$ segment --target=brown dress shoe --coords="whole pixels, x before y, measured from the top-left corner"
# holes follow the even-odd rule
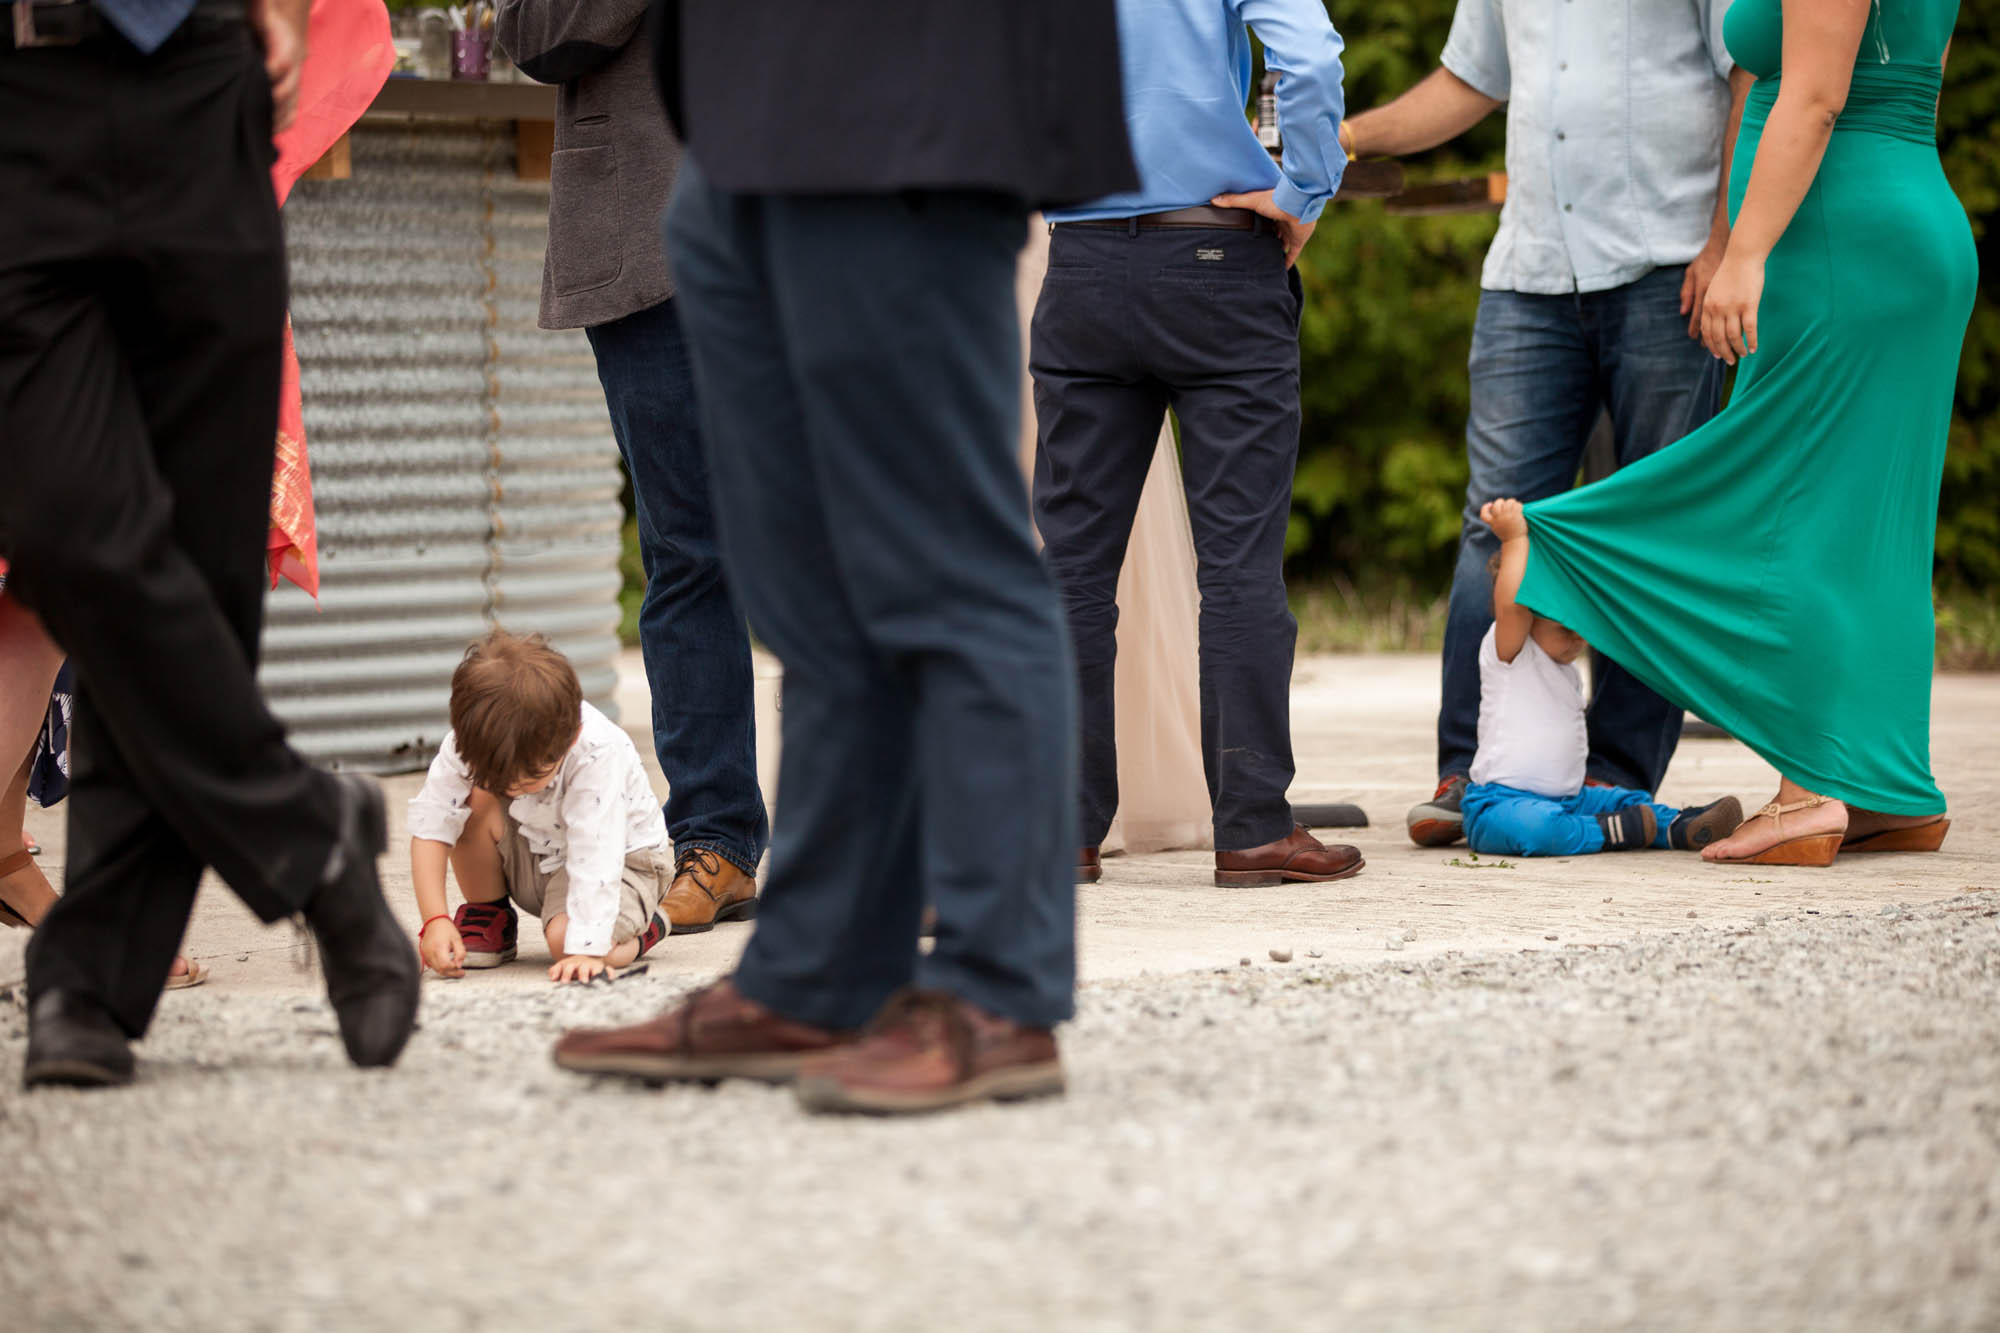
[[[1216,852],[1215,884],[1226,886],[1263,886],[1288,882],[1319,882],[1347,878],[1359,872],[1365,864],[1359,850],[1349,845],[1324,845],[1302,826],[1296,826],[1291,836],[1253,849]]]
[[[849,1035],[793,1022],[743,996],[727,978],[693,993],[652,1020],[617,1029],[574,1028],[559,1039],[552,1054],[556,1065],[575,1072],[623,1074],[655,1082],[678,1081],[713,1082],[728,1078],[746,1078],[772,1083],[790,1082],[807,1056],[826,1051],[852,1039]]]
[[[1079,849],[1076,870],[1076,883],[1085,884],[1100,882],[1102,869],[1099,846],[1086,846]]]
[[[932,1112],[982,1100],[1014,1100],[1062,1093],[1064,1077],[1053,1032],[991,1015],[962,999],[946,993],[911,988],[896,994],[856,1042],[807,1062],[798,1075],[797,1092],[801,1104],[809,1110],[895,1114]]]
[[[675,877],[662,901],[662,913],[667,917],[672,935],[710,931],[718,922],[751,920],[757,911],[756,881],[729,860],[706,848],[691,848],[676,858]]]

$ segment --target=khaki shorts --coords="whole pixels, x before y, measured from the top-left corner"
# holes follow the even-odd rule
[[[570,879],[566,868],[545,872],[511,812],[505,814],[507,831],[499,846],[503,876],[510,899],[522,910],[545,922],[566,913]],[[654,847],[629,852],[624,862],[619,908],[613,935],[613,944],[624,943],[643,931],[672,881],[672,863],[664,848]]]

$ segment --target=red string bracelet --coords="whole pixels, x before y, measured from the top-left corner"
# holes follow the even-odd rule
[[[429,925],[437,921],[451,919],[449,914],[438,914],[426,919],[421,925],[419,930],[418,939],[421,941]]]

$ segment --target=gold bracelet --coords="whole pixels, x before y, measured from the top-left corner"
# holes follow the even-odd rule
[[[1352,146],[1351,139],[1351,132],[1347,121],[1343,119],[1337,131],[1337,141],[1343,149],[1349,162],[1358,161],[1358,155]]]

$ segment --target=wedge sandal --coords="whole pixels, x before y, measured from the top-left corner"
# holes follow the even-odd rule
[[[1771,817],[1782,840],[1748,857],[1714,857],[1714,864],[1748,864],[1823,868],[1832,865],[1841,848],[1844,834],[1837,832],[1783,838],[1782,820],[1784,815],[1818,807],[1829,803],[1829,797],[1815,795],[1804,801],[1782,804],[1773,800],[1744,823],[1767,817]]]

